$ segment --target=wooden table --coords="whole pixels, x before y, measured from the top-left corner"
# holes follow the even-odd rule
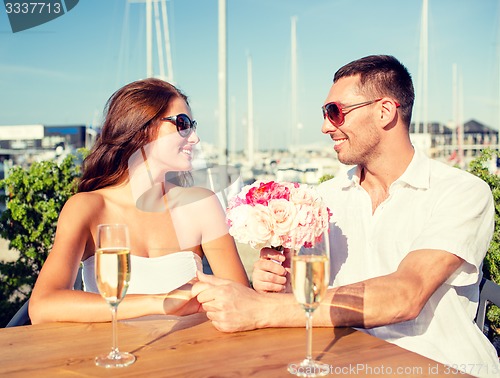
[[[290,377],[287,368],[288,363],[303,360],[305,353],[305,328],[276,328],[237,333],[223,333],[216,330],[202,313],[181,318],[177,317],[149,318],[118,322],[118,337],[120,350],[132,352],[138,358],[134,364],[125,368],[105,369],[94,365],[94,356],[109,352],[111,344],[111,323],[57,323],[0,329],[0,377],[195,377]],[[383,376],[416,377],[441,377],[453,375],[446,373],[446,367],[431,360],[350,328],[315,328],[313,334],[313,357],[331,365],[331,372],[336,376],[378,377]],[[458,374],[462,378],[468,375]]]

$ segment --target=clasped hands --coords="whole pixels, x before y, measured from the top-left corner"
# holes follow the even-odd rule
[[[265,302],[270,301],[267,293],[286,292],[291,292],[290,281],[290,251],[285,249],[283,253],[270,248],[263,248],[260,253],[260,258],[255,262],[252,277],[254,290],[236,282],[197,272],[197,277],[167,295],[164,301],[164,307],[165,313],[176,315],[187,315],[199,312],[204,312],[218,330],[226,332],[231,332],[255,329],[265,326],[259,322],[259,316],[265,306]]]
[[[255,263],[252,278],[254,290],[238,283],[197,272],[197,278],[192,281],[191,285],[190,300],[196,299],[200,306],[199,311],[204,311],[215,327],[220,331],[231,332],[255,329],[264,326],[259,320],[266,301],[270,300],[268,295],[260,295],[272,292],[287,292],[291,291],[289,282],[290,268],[289,250],[286,250],[282,253],[270,248],[261,249],[260,258]]]

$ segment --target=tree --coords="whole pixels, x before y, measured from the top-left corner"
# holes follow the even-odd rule
[[[30,295],[41,268],[53,244],[58,216],[64,204],[70,196],[76,192],[78,178],[81,170],[79,162],[85,152],[81,149],[77,155],[69,155],[59,164],[54,161],[46,161],[36,162],[25,168],[18,166],[11,169],[6,178],[0,181],[0,190],[6,193],[0,196],[6,203],[6,210],[0,215],[0,236],[9,241],[9,248],[20,252],[17,261],[6,262],[0,261],[0,326],[5,326],[22,302]]]
[[[322,184],[321,183],[329,180],[335,177],[333,176],[335,175],[329,174],[325,174],[319,178],[318,183],[318,184]]]
[[[495,227],[493,237],[483,263],[483,271],[484,277],[500,284],[500,177],[496,174],[490,172],[487,166],[489,161],[497,158],[498,153],[490,149],[485,149],[479,156],[470,163],[468,171],[485,181],[489,185],[493,195],[495,206]],[[491,305],[489,308],[486,316],[492,326],[497,329],[500,329],[500,309],[496,306]]]

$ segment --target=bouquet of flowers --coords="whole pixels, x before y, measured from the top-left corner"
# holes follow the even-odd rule
[[[229,228],[229,233],[239,242],[249,244],[255,249],[259,250],[264,247],[297,249],[303,246],[310,247],[321,239],[322,232],[328,229],[331,212],[313,187],[304,184],[285,182],[280,183],[273,181],[257,181],[251,185],[244,186],[240,193],[229,201],[227,212],[227,221]]]

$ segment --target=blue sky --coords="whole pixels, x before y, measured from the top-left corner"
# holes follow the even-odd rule
[[[297,16],[298,74],[298,117],[301,124],[300,140],[305,143],[329,143],[320,131],[322,120],[320,108],[329,90],[333,74],[342,65],[363,56],[382,53],[394,55],[406,65],[416,82],[417,81],[422,0],[227,0],[229,121],[236,129],[236,148],[242,148],[247,108],[247,55],[251,54],[253,69],[254,119],[259,148],[285,147],[290,140],[290,108],[291,16]],[[73,10],[50,22],[22,32],[12,33],[4,7],[0,3],[0,125],[40,124],[99,124],[106,99],[120,86],[146,76],[146,61],[144,5],[118,0],[81,0]],[[499,121],[499,5],[499,0],[429,0],[429,120],[445,123],[453,119],[452,65],[456,64],[462,78],[464,120],[475,119],[497,129]],[[175,83],[189,96],[201,139],[210,142],[217,142],[218,76],[218,0],[169,0],[168,7]],[[124,17],[128,6],[128,20]]]

